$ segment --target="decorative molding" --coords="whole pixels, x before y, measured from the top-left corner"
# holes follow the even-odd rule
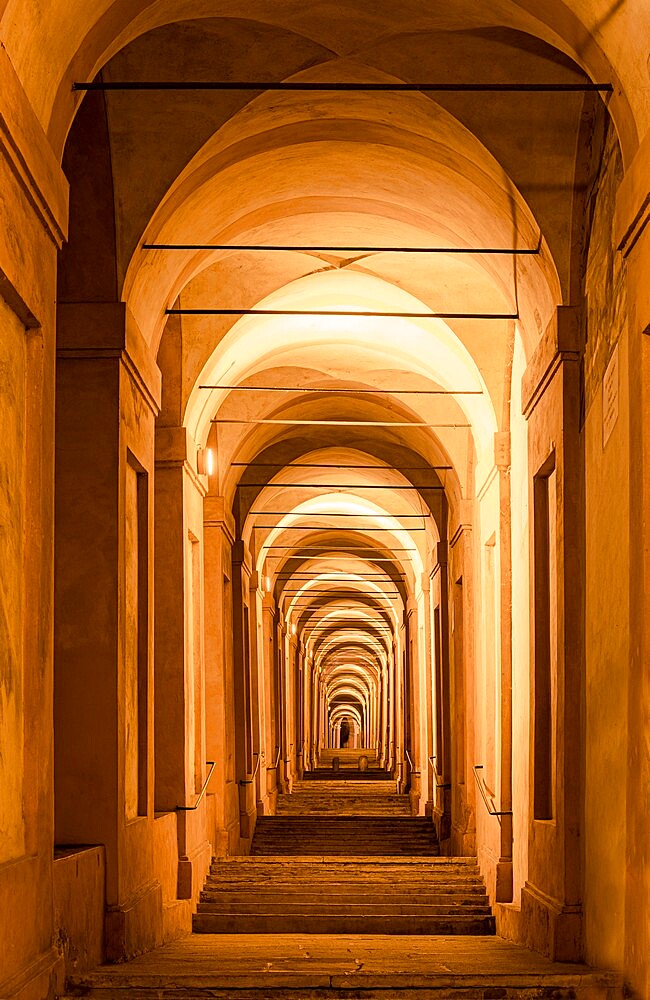
[[[641,144],[621,183],[617,196],[614,229],[617,250],[627,257],[635,247],[650,220],[650,135],[647,135]]]
[[[545,331],[522,377],[522,411],[527,420],[563,362],[578,362],[580,355],[579,311],[576,307],[560,306]]]
[[[120,359],[132,380],[156,416],[160,412],[162,375],[147,343],[141,333],[135,319],[125,303],[119,302],[106,303],[80,302],[76,303],[60,303],[57,307],[57,357],[84,360],[111,358]]]
[[[4,47],[0,46],[0,92],[4,95],[0,112],[0,151],[48,235],[59,249],[67,238],[68,216],[68,182],[20,82]]]

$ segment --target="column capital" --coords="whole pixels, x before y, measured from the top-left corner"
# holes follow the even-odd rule
[[[614,226],[614,237],[617,249],[626,257],[631,253],[643,231],[650,221],[650,133],[643,140],[625,174],[618,191],[616,199]]]
[[[226,504],[225,497],[216,495],[208,494],[204,499],[204,513],[203,518],[205,527],[211,527],[220,528],[232,546],[235,540],[235,528],[234,519]]]
[[[121,361],[155,415],[159,413],[161,401],[161,373],[150,347],[142,335],[135,319],[124,302],[95,303],[81,302],[77,303],[59,303],[57,309],[57,356],[63,359],[70,358],[85,360],[115,358]]]
[[[51,240],[60,249],[68,234],[68,203],[69,185],[45,132],[35,113],[4,47],[0,45],[0,91],[3,95],[2,122],[3,127],[0,131],[0,153],[6,160]]]
[[[522,377],[522,411],[527,420],[561,365],[567,362],[578,362],[581,348],[580,311],[577,307],[559,306],[547,327]]]

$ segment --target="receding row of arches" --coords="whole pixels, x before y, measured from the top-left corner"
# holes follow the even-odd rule
[[[641,543],[646,388],[643,177],[647,66],[637,44],[621,59],[620,14],[593,3],[461,0],[453,12],[356,0],[342,9],[190,0],[30,7],[9,0],[0,10],[14,155],[6,180],[11,221],[0,283],[4,350],[0,498],[9,550],[3,604],[9,651],[2,697],[0,893],[47,884],[37,926],[8,928],[16,983],[79,894],[98,919],[57,937],[76,944],[50,963],[53,982],[74,953],[122,961],[187,931],[211,856],[247,853],[258,817],[273,813],[299,780],[343,750],[372,760],[435,828],[443,854],[477,857],[503,935],[556,957],[630,969],[635,983],[646,976],[639,851],[643,768],[630,765],[645,737],[642,689],[643,571],[630,568]],[[623,826],[613,842],[603,822],[603,785]],[[42,730],[40,778],[26,740]],[[648,24],[641,0],[633,0],[629,22]],[[625,930],[611,928],[611,913],[628,914]],[[42,607],[42,621],[27,621],[26,606]],[[604,590],[623,595],[613,609]]]

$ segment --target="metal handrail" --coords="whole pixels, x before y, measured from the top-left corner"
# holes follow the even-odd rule
[[[281,746],[276,745],[277,753],[275,762],[272,766],[267,766],[267,770],[272,770],[277,768],[279,764],[281,753]]]
[[[438,770],[437,766],[434,762],[437,760],[437,755],[428,756],[428,761],[429,765],[432,769],[437,788],[447,789],[451,788],[451,783],[445,783],[443,777]]]
[[[505,816],[509,816],[513,815],[512,810],[496,810],[493,796],[488,792],[487,787],[483,778],[479,776],[478,771],[483,769],[484,765],[474,765],[473,770],[476,783],[489,815],[498,817]]]
[[[257,775],[261,761],[264,756],[264,751],[259,752],[254,752],[254,754],[257,758],[256,764],[252,775],[250,779],[240,779],[239,782],[240,785],[247,785],[253,783]]]
[[[413,763],[408,749],[405,748],[405,755],[407,759],[409,766],[410,770],[413,771]]]
[[[206,764],[210,765],[210,769],[205,780],[196,803],[191,806],[177,806],[175,811],[193,811],[197,809],[201,802],[204,796],[216,765],[216,761],[206,761]]]

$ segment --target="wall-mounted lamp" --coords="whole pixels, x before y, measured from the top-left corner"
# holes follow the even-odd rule
[[[200,475],[204,475],[211,476],[214,471],[214,452],[212,448],[197,449],[197,470]]]
[[[264,584],[265,592],[268,594],[272,593],[271,592],[271,581],[270,576],[267,575],[264,580]]]
[[[291,627],[291,634],[295,636],[296,634],[296,626],[294,622]]]

